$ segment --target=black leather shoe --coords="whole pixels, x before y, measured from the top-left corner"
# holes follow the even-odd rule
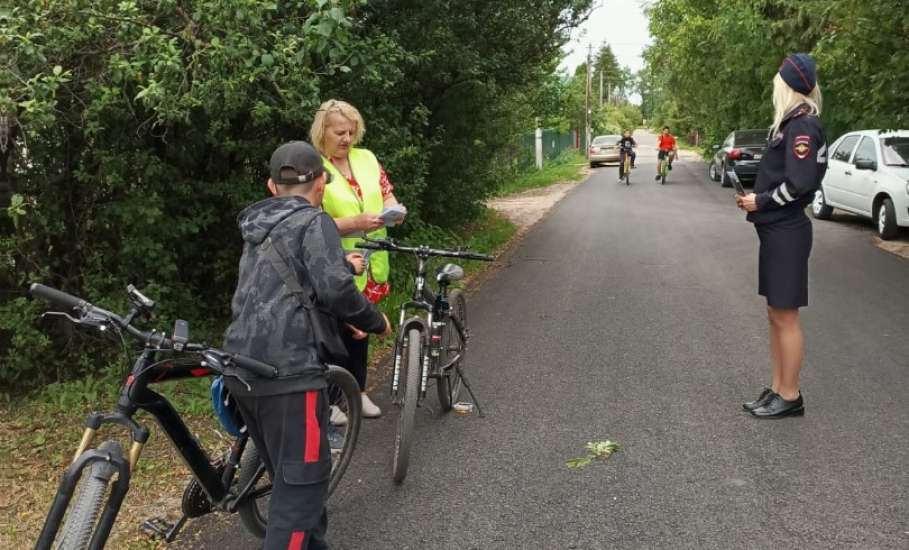
[[[757,399],[753,401],[744,403],[742,405],[743,409],[750,412],[766,404],[774,394],[771,388],[765,387]]]
[[[776,419],[791,416],[800,416],[804,414],[804,402],[801,393],[796,400],[791,401],[787,401],[777,394],[772,394],[772,397],[762,406],[750,411],[753,416],[760,418]]]

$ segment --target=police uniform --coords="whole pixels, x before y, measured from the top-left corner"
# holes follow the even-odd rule
[[[827,147],[824,131],[819,119],[810,113],[809,106],[802,104],[788,113],[781,124],[777,135],[770,137],[767,150],[762,159],[754,189],[757,210],[748,214],[747,219],[754,224],[760,241],[759,264],[759,294],[766,297],[769,306],[781,309],[791,309],[806,306],[808,302],[808,262],[813,240],[811,223],[805,213],[805,207],[811,203],[827,169]]]

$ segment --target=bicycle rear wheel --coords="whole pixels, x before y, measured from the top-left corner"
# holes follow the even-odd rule
[[[439,362],[445,364],[454,356],[461,355],[457,362],[441,373],[437,385],[438,398],[443,412],[449,411],[458,400],[463,385],[458,367],[462,367],[465,344],[453,320],[449,320],[443,329]],[[466,330],[466,300],[461,289],[454,289],[447,298],[450,305],[450,317],[458,321],[462,328]]]
[[[404,380],[402,404],[397,426],[393,464],[393,478],[396,483],[401,483],[406,478],[409,461],[410,448],[412,443],[417,402],[420,389],[420,377],[422,362],[422,332],[417,329],[410,329],[406,337],[404,355],[401,362],[401,368],[404,372]]]
[[[334,492],[345,472],[352,458],[358,438],[362,420],[362,404],[358,384],[351,374],[341,367],[329,366],[326,377],[328,384],[327,393],[331,407],[328,438],[331,449],[332,467],[328,490],[328,497]],[[272,484],[253,441],[250,440],[241,458],[237,486],[241,489],[253,482],[252,488],[237,510],[243,525],[250,533],[259,538],[264,538],[267,525],[267,514]]]
[[[116,468],[110,462],[95,462],[88,469],[80,483],[79,491],[69,508],[68,515],[58,543],[54,546],[55,550],[82,550],[88,548],[105,498],[109,492],[108,488],[116,472]],[[109,440],[104,442],[98,447],[98,451],[107,451],[112,458],[122,458],[122,448],[118,442]]]

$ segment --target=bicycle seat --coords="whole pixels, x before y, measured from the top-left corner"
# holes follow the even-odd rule
[[[452,263],[448,263],[441,267],[437,272],[436,280],[440,283],[445,284],[455,281],[460,280],[464,277],[464,271],[462,267]]]

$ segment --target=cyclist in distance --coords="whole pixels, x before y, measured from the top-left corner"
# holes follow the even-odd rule
[[[232,301],[232,322],[226,331],[224,349],[268,363],[277,368],[277,377],[268,379],[247,375],[244,380],[225,379],[273,483],[264,550],[311,550],[328,548],[326,540],[327,518],[325,504],[331,469],[330,450],[327,437],[329,406],[326,393],[326,368],[319,355],[310,318],[299,297],[290,291],[284,281],[293,276],[301,287],[315,294],[315,303],[341,321],[375,334],[391,334],[389,320],[357,290],[334,220],[319,208],[330,176],[323,167],[320,155],[308,143],[297,141],[281,145],[271,156],[268,188],[274,196],[251,205],[241,212],[237,220],[245,244],[239,266],[239,282]]]
[[[668,126],[664,126],[661,133],[658,137],[658,153],[657,174],[654,180],[659,180],[661,176],[661,163],[664,161],[668,163],[668,170],[672,170],[672,162],[677,153],[678,148],[675,137],[671,135],[670,130]]]
[[[619,182],[624,178],[624,162],[626,153],[630,155],[631,168],[635,167],[636,154],[633,149],[637,144],[632,135],[630,130],[625,130],[621,139],[619,140],[618,145],[620,149],[619,170]]]

